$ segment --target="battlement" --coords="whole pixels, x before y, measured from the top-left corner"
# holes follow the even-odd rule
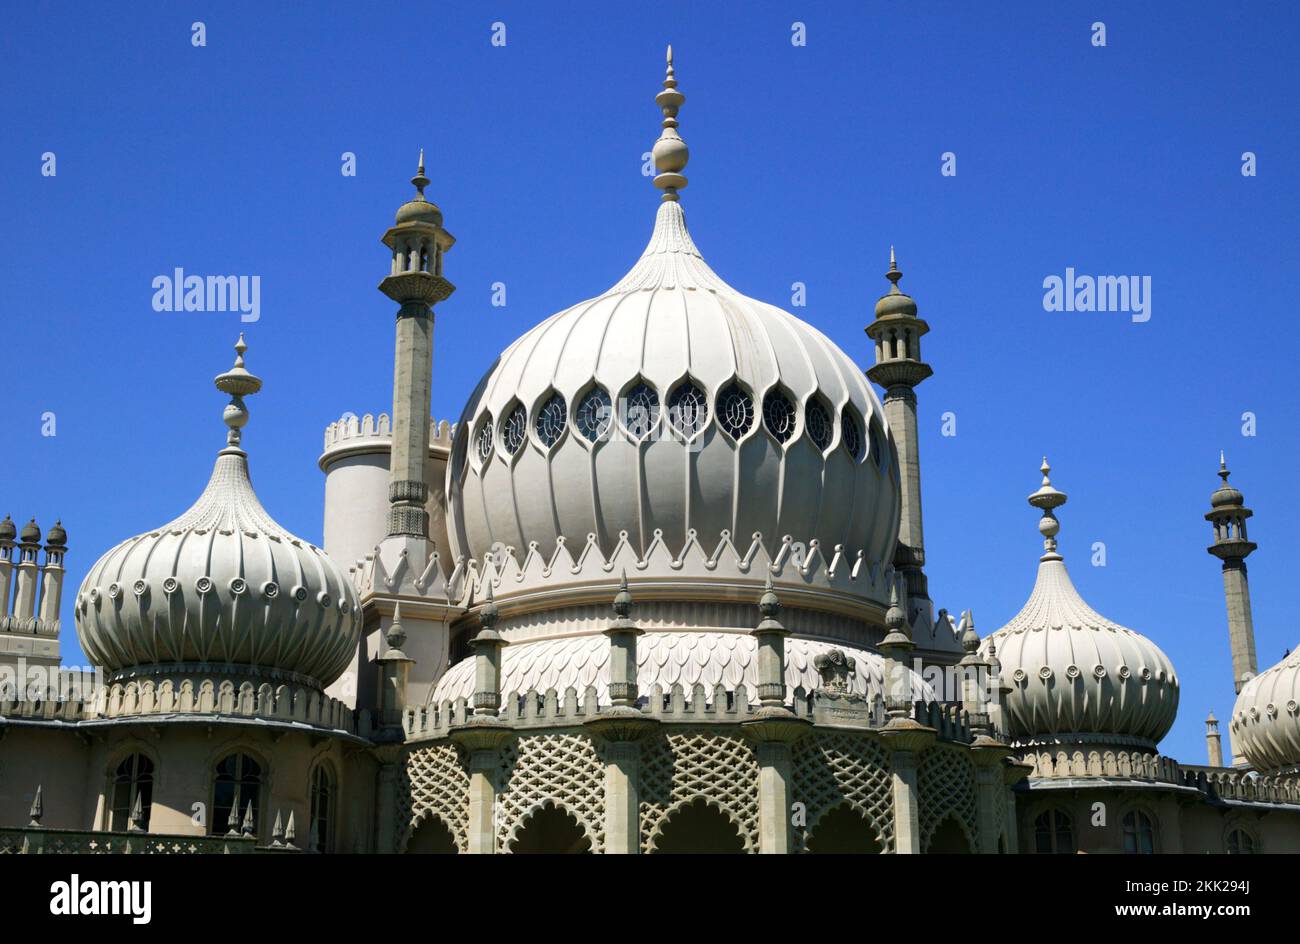
[[[324,451],[318,462],[323,471],[331,461],[345,454],[373,451],[385,451],[390,447],[392,431],[391,417],[386,413],[358,415],[346,412],[340,419],[327,425],[324,434]],[[449,453],[457,425],[444,420],[432,420],[430,424],[430,454],[444,457]]]

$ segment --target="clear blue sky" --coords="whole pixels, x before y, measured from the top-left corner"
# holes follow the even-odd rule
[[[433,412],[450,420],[497,351],[543,317],[612,284],[633,262],[648,235],[658,195],[640,173],[641,157],[657,136],[663,45],[674,43],[691,161],[684,201],[696,240],[715,269],[742,291],[788,307],[792,282],[807,283],[807,317],[865,365],[868,323],[892,242],[931,332],[925,354],[937,373],[920,388],[927,550],[936,605],[973,611],[985,634],[1012,617],[1030,590],[1041,545],[1028,496],[1045,452],[1072,501],[1061,511],[1062,547],[1081,592],[1102,613],[1151,635],[1173,659],[1182,679],[1182,712],[1165,751],[1201,763],[1206,710],[1227,719],[1233,700],[1220,577],[1204,520],[1221,446],[1255,514],[1250,572],[1261,663],[1272,664],[1295,639],[1290,592],[1300,569],[1295,311],[1298,243],[1297,12],[1293,4],[800,3],[441,3],[10,5],[0,43],[0,174],[7,452],[0,469],[0,514],[64,521],[71,537],[66,611],[87,568],[109,545],[179,514],[201,489],[224,431],[211,377],[229,365],[238,315],[154,312],[151,279],[171,271],[262,276],[262,320],[248,327],[250,368],[266,379],[245,437],[261,499],[287,528],[319,542],[323,479],[315,464],[324,425],[341,414],[389,407],[394,306],[374,289],[389,265],[379,238],[406,195],[418,147],[428,148],[431,190],[458,242],[446,262],[458,293],[438,310]],[[1152,320],[1136,325],[1124,314],[1045,313],[1042,280],[1071,266],[1081,273],[1150,275]],[[1092,542],[1106,542],[1107,567],[1088,566]],[[508,307],[490,307],[490,285],[507,283]],[[1241,176],[1241,153],[1257,153],[1258,177]],[[1258,436],[1241,436],[1242,412],[1258,414]],[[957,154],[957,177],[940,176],[942,152]],[[356,152],[357,177],[340,175],[342,152]],[[64,660],[82,659],[68,619]],[[1107,47],[1090,45],[1092,22],[1106,23]],[[207,24],[206,48],[190,45],[194,20]],[[939,435],[944,411],[957,414],[957,436]],[[43,152],[57,154],[57,177],[40,175]],[[791,46],[792,22],[806,23],[807,46]],[[493,21],[506,23],[506,47],[490,45]],[[57,436],[40,435],[44,412],[57,414]]]

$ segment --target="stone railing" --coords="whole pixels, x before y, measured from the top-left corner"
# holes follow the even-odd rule
[[[1255,772],[1241,771],[1230,768],[1202,767],[1187,767],[1180,770],[1182,783],[1216,799],[1249,802],[1300,804],[1300,775],[1293,773],[1264,774]]]
[[[108,720],[126,720],[144,716],[185,714],[237,719],[244,718],[298,724],[354,735],[358,733],[358,716],[349,706],[309,686],[264,683],[256,687],[246,680],[237,686],[233,680],[220,678],[187,678],[159,680],[149,678],[113,682],[102,687],[91,697],[34,699],[0,698],[0,718],[40,721],[82,722]]]
[[[271,847],[259,847],[253,836],[202,836],[155,834],[137,831],[93,831],[29,826],[13,828],[0,828],[0,854],[242,854],[263,851],[281,851]]]
[[[701,724],[737,724],[751,719],[759,706],[742,683],[730,690],[719,684],[710,691],[698,683],[689,692],[679,683],[666,690],[656,684],[639,708],[647,717],[666,722]],[[499,714],[500,721],[518,729],[577,725],[595,716],[606,706],[599,703],[595,686],[588,686],[581,694],[571,686],[562,694],[552,688],[544,693],[533,690],[505,695]],[[820,690],[810,692],[799,686],[793,692],[790,707],[796,716],[824,724],[846,724],[869,728],[882,727],[887,720],[883,704],[850,699]],[[467,698],[458,698],[422,708],[407,708],[403,718],[403,730],[408,739],[444,738],[473,715]],[[970,720],[954,705],[916,703],[913,716],[938,730],[941,739],[967,742],[971,740]]]
[[[1041,747],[1017,747],[1016,752],[1023,761],[1032,765],[1031,778],[1052,779],[1098,777],[1123,778],[1156,781],[1178,785],[1182,783],[1179,766],[1175,760],[1138,747],[1129,749],[1050,745]]]

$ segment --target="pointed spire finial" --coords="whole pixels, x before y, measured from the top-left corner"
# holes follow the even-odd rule
[[[897,265],[895,248],[891,243],[890,250],[890,266],[889,270],[886,274],[886,278],[891,282],[890,294],[901,294],[901,290],[898,287],[898,283],[901,279],[903,274]]]
[[[417,197],[414,199],[424,200],[424,189],[429,185],[430,181],[425,174],[424,148],[420,148],[417,173],[410,181],[417,191]]]
[[[40,821],[43,815],[42,785],[38,784],[29,812],[29,826],[41,826]]]
[[[612,605],[613,612],[620,621],[629,619],[633,605],[633,599],[628,586],[626,570],[624,569],[621,575],[619,588],[616,592]]]
[[[676,202],[679,198],[678,191],[687,185],[687,178],[681,173],[686,167],[689,157],[689,150],[678,132],[677,113],[685,98],[684,94],[677,90],[671,44],[667,50],[667,68],[662,90],[656,96],[655,100],[663,114],[662,131],[651,152],[657,173],[654,179],[655,186],[663,191],[662,200]]]
[[[1226,455],[1223,449],[1220,453],[1220,468],[1217,474],[1226,486],[1230,473],[1226,465]]]

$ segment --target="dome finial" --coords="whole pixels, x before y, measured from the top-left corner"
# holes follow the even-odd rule
[[[218,390],[231,395],[231,400],[224,410],[223,419],[229,430],[227,436],[227,448],[239,451],[239,447],[242,427],[247,423],[249,415],[242,398],[260,391],[262,380],[246,370],[244,364],[244,353],[248,349],[242,331],[234,347],[236,354],[234,364],[230,370],[217,376],[213,382]]]
[[[1051,467],[1044,455],[1040,468],[1043,478],[1040,488],[1027,499],[1032,506],[1042,509],[1043,515],[1038,527],[1044,538],[1045,558],[1050,557],[1058,558],[1056,537],[1060,529],[1059,522],[1053,513],[1054,509],[1066,503],[1067,495],[1052,486],[1050,478]]]
[[[662,199],[666,201],[675,201],[679,199],[678,191],[687,185],[687,178],[680,173],[686,167],[689,157],[688,148],[677,131],[678,123],[676,116],[685,99],[685,95],[677,90],[671,44],[667,50],[667,68],[662,90],[657,95],[655,100],[663,114],[662,131],[652,150],[654,164],[658,173],[654,180],[655,186],[664,191]]]
[[[421,147],[419,154],[417,173],[410,181],[417,189],[417,199],[424,200],[424,189],[429,185],[430,181],[425,174],[425,168],[424,151]]]
[[[885,277],[891,282],[890,294],[901,294],[901,290],[898,287],[898,283],[901,279],[903,274],[898,268],[896,259],[895,248],[891,243],[890,250],[890,267]]]
[[[1224,450],[1221,450],[1220,455],[1220,468],[1218,474],[1226,486],[1230,473],[1226,466],[1226,456]]]

